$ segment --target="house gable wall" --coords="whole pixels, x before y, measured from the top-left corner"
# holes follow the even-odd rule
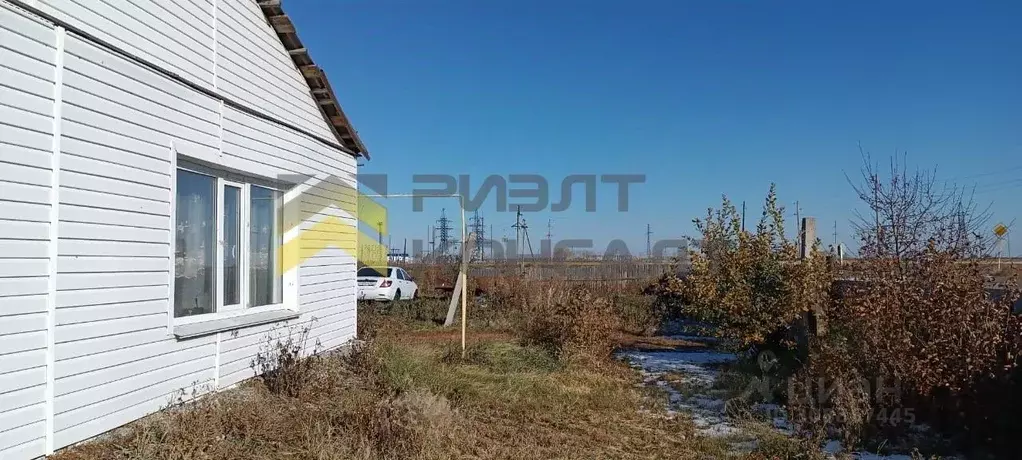
[[[42,11],[109,43],[181,76],[194,83],[271,116],[279,117],[324,138],[333,138],[333,133],[310,93],[310,89],[261,11],[255,0],[37,0],[34,5]]]
[[[54,33],[52,27],[36,19],[0,8],[0,458],[31,458],[42,454],[45,448],[46,394],[47,302],[49,263],[50,196],[52,179],[53,82],[55,71]]]
[[[309,340],[325,350],[344,344],[355,335],[355,260],[343,248],[317,251],[297,268],[294,290],[301,316],[294,321],[245,328],[184,340],[174,338],[171,303],[174,171],[178,157],[266,180],[293,175],[312,176],[300,201],[310,217],[298,227],[307,228],[328,215],[354,225],[354,217],[328,204],[355,199],[322,182],[355,186],[355,158],[317,140],[232,107],[84,38],[59,28],[0,0],[0,190],[0,330],[0,459],[29,459],[89,438],[166,407],[178,397],[229,387],[255,374],[250,364],[268,338],[294,328],[309,328]],[[271,109],[310,106],[312,97],[295,90],[282,94]],[[310,131],[327,129],[324,121],[296,115],[290,122]],[[269,82],[285,73],[282,66],[249,69]],[[145,51],[154,62],[180,55],[152,46]],[[139,38],[109,36],[103,40],[134,41],[143,46]],[[193,67],[167,62],[183,75]],[[62,51],[55,45],[62,34]]]

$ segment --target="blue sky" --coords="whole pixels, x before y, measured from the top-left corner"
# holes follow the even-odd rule
[[[695,233],[691,220],[719,203],[721,194],[749,202],[749,217],[755,216],[771,181],[777,183],[781,199],[792,212],[797,199],[803,214],[818,217],[822,241],[830,244],[835,220],[840,240],[852,243],[848,222],[858,204],[844,174],[856,175],[861,162],[857,143],[880,159],[905,151],[911,165],[937,169],[938,178],[978,185],[983,202],[992,202],[996,221],[1022,216],[1022,3],[1007,1],[976,5],[960,2],[836,2],[498,1],[318,1],[290,1],[285,5],[314,59],[326,70],[342,104],[374,157],[359,171],[390,174],[390,192],[412,192],[412,174],[470,174],[476,184],[491,174],[539,173],[548,178],[556,201],[561,179],[569,174],[646,174],[646,183],[631,188],[630,211],[616,212],[613,186],[598,187],[597,213],[585,213],[579,197],[567,212],[528,214],[533,240],[545,235],[547,219],[553,219],[554,238],[591,238],[601,247],[614,238],[624,239],[633,253],[645,252],[645,225],[650,223],[656,239]],[[412,213],[410,199],[388,199],[394,239],[423,237],[443,205],[451,213],[458,204],[428,204],[424,213]],[[496,213],[492,204],[482,212],[499,237],[514,222],[514,213]]]

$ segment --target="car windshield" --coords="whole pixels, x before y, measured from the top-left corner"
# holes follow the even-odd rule
[[[381,274],[381,273],[378,269],[371,267],[364,267],[359,269],[356,276],[363,277],[390,277],[392,273],[393,269],[391,268],[385,268],[386,275]]]

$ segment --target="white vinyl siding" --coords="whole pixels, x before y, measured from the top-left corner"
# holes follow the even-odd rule
[[[355,196],[339,192],[340,186],[354,187],[355,164],[353,159],[304,136],[232,109],[225,107],[223,139],[223,164],[262,175],[303,175],[316,176],[308,182],[317,184],[302,194],[300,207],[304,209],[315,209],[299,227],[305,229],[327,217],[333,217],[350,226],[356,226],[354,217],[340,210],[335,203],[345,201],[353,204]],[[338,248],[325,249],[304,260],[298,270],[298,289],[301,318],[288,326],[299,329],[310,327],[309,348],[318,340],[322,349],[334,348],[351,339],[355,333],[355,262],[352,246],[347,252]],[[225,334],[221,349],[220,385],[230,385],[253,375],[250,366],[251,358],[265,342],[267,334],[286,335],[289,329],[268,325],[257,327],[231,335]],[[324,286],[322,278],[305,279],[306,273],[333,272],[329,285]],[[317,286],[321,293],[309,295],[302,293]],[[345,229],[339,227],[337,233],[326,238],[338,239]],[[331,185],[320,186],[321,180]]]
[[[340,248],[313,254],[297,270],[297,285],[285,286],[302,315],[288,324],[269,324],[181,340],[174,338],[171,302],[174,171],[178,157],[265,180],[299,174],[334,183],[334,187],[314,187],[303,197],[301,207],[312,211],[302,229],[330,216],[354,227],[355,219],[332,202],[355,203],[353,193],[334,190],[340,184],[355,188],[355,159],[304,135],[242,112],[70,32],[66,36],[62,71],[59,176],[53,172],[55,28],[0,0],[0,291],[0,459],[25,460],[46,453],[47,342],[53,341],[53,447],[58,449],[102,433],[165,407],[180,393],[228,387],[254,375],[249,363],[269,337],[293,328],[311,327],[309,341],[326,350],[343,344],[355,335],[355,259]],[[213,2],[177,0],[178,8],[168,1],[38,1],[36,6],[198,84],[213,83]],[[232,97],[328,138],[332,138],[303,80],[252,1],[219,2],[225,23],[246,31],[233,37],[237,55],[274,61],[240,60],[233,72],[250,80],[236,82],[229,71],[217,78],[236,90]],[[55,183],[59,183],[54,265],[50,265],[51,203]],[[51,272],[55,283],[53,329],[46,325]]]
[[[55,57],[55,35],[52,26],[0,7],[0,458],[31,458],[43,454],[45,447],[45,402],[47,329],[46,320],[49,265],[48,260],[50,208]]]
[[[287,51],[281,43],[254,0],[217,0],[217,86],[219,91],[247,105],[300,126],[312,133],[328,139],[333,139],[333,133],[312,96],[308,85]],[[252,72],[252,69],[266,69],[266,72]]]
[[[184,151],[215,158],[219,141],[219,103],[70,34],[65,44],[59,225],[54,400],[54,439],[56,447],[83,440],[165,406],[180,389],[210,384],[214,377],[215,338],[208,337],[186,342],[175,342],[167,333],[172,178],[171,142]]]
[[[107,42],[179,75],[196,84],[221,93],[230,98],[266,114],[286,120],[324,138],[333,139],[333,132],[314,99],[302,74],[295,66],[288,52],[281,43],[255,0],[39,0],[34,4],[43,11]]]
[[[39,0],[36,4],[41,10],[73,25],[98,38],[154,63],[206,87],[212,87],[213,73],[212,1],[195,0]]]

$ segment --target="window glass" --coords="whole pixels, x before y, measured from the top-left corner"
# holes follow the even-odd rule
[[[224,224],[223,231],[223,305],[235,305],[240,303],[241,270],[239,261],[240,257],[241,216],[240,208],[241,194],[241,188],[228,185],[224,187],[223,220]]]
[[[281,192],[253,185],[250,192],[250,199],[249,278],[250,306],[258,306],[282,303],[282,273],[280,249],[282,245],[282,217]]]
[[[371,267],[364,267],[359,269],[356,276],[363,277],[390,277],[392,273],[392,269],[390,268],[385,269],[387,275],[384,275],[379,271],[375,268]]]
[[[399,269],[397,269],[396,274],[396,278],[400,280],[404,280],[407,278],[405,278],[403,270]]]
[[[216,180],[212,177],[183,170],[177,170],[175,249],[175,274],[174,313],[176,317],[214,312],[214,284],[215,276],[214,259],[216,239]]]

